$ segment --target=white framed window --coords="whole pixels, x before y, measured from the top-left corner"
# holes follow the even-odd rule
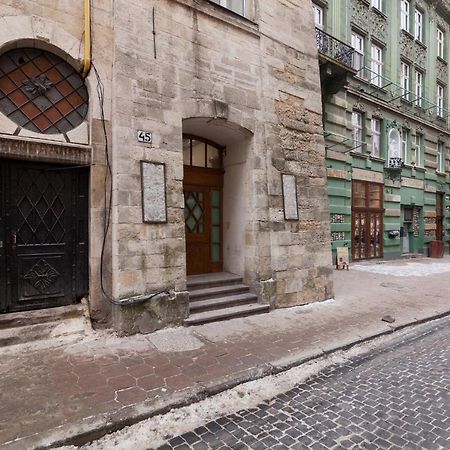
[[[363,114],[358,111],[352,111],[352,137],[353,143],[352,147],[354,151],[362,152],[362,146],[363,142],[362,138],[363,134]]]
[[[423,28],[423,14],[420,10],[416,9],[415,8],[414,15],[414,36],[418,41],[422,42]]]
[[[361,71],[357,74],[361,77],[363,77],[362,70],[364,66],[364,37],[359,34],[355,32],[352,32],[351,40],[352,46],[355,50],[354,57],[354,69]]]
[[[401,157],[403,161],[406,165],[410,163],[410,159],[408,156],[408,144],[409,130],[403,127],[401,131]]]
[[[444,86],[437,84],[436,99],[436,113],[438,117],[443,117],[444,115]]]
[[[324,12],[323,8],[313,3],[312,5],[314,18],[315,26],[318,28],[323,29],[324,23]]]
[[[371,155],[375,157],[380,157],[381,155],[380,147],[381,141],[381,119],[376,118],[372,118],[371,122],[372,136],[372,146]]]
[[[444,37],[445,35],[443,31],[439,28],[437,28],[436,36],[437,40],[437,56],[443,59],[444,59]]]
[[[400,133],[397,128],[392,128],[389,130],[388,137],[388,149],[389,159],[393,158],[398,159],[396,158],[401,158],[401,138]],[[391,161],[390,164],[391,166]]]
[[[379,87],[383,86],[382,85],[383,63],[383,49],[375,44],[372,44],[371,49],[371,83]]]
[[[410,2],[407,0],[401,0],[401,28],[409,32],[409,20],[410,6]]]
[[[402,61],[401,64],[401,72],[400,76],[401,92],[402,98],[409,100],[410,98],[409,92],[410,88],[410,65]]]
[[[421,107],[422,107],[423,103],[422,96],[423,98],[423,73],[419,71],[416,70],[415,75],[415,102],[416,106]]]
[[[437,145],[437,171],[441,172],[445,172],[445,146],[444,142],[439,141]]]
[[[424,139],[422,133],[416,132],[414,143],[414,146],[411,151],[411,163],[415,163],[413,164],[418,167],[422,167],[423,143]]]
[[[380,12],[382,9],[382,0],[371,0],[371,6],[379,10]]]
[[[243,16],[247,16],[248,0],[211,0],[215,3],[219,5],[231,10],[236,13]]]

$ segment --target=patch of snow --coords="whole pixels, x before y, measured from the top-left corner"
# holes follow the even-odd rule
[[[158,331],[145,336],[149,342],[161,352],[180,352],[196,350],[204,346],[204,344],[196,337],[192,334],[190,329],[180,327],[175,328],[171,328]]]
[[[367,272],[398,277],[424,277],[441,273],[450,272],[450,263],[430,263],[428,264],[412,262],[402,266],[396,265],[390,265],[386,264],[382,265],[363,265],[359,264],[351,266],[351,269]]]

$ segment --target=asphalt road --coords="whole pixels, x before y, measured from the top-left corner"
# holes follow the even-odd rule
[[[178,449],[311,449],[315,450],[338,449],[450,449],[450,318],[420,328],[420,333],[395,341],[386,348],[380,348],[362,356],[356,357],[341,365],[332,366],[286,393],[264,402],[257,407],[219,418],[180,436],[172,437],[160,450]]]

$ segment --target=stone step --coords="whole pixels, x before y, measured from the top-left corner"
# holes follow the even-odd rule
[[[227,320],[233,318],[242,317],[256,314],[269,312],[269,305],[253,304],[237,306],[224,309],[195,313],[190,315],[190,317],[184,320],[184,324],[187,326],[203,324],[216,321]]]
[[[421,253],[404,253],[400,256],[404,259],[408,259],[421,258],[423,257],[423,254]]]
[[[67,319],[83,316],[84,307],[80,304],[72,305],[59,307],[42,309],[38,310],[12,313],[0,314],[0,330],[37,324],[41,324],[49,322],[60,321]]]
[[[227,285],[205,288],[197,289],[190,291],[189,296],[190,302],[196,302],[200,300],[218,298],[236,294],[244,293],[249,292],[249,287],[243,284],[233,284]]]
[[[242,293],[244,294],[231,295],[224,297],[214,298],[210,298],[196,301],[190,303],[190,314],[199,313],[199,312],[216,310],[225,308],[229,308],[234,306],[248,304],[257,304],[258,300],[256,295],[249,293]]]
[[[87,324],[85,319],[82,315],[81,317],[69,318],[62,320],[35,324],[22,326],[16,326],[9,328],[0,329],[0,348],[5,346],[29,343],[46,339],[55,338],[59,338],[64,336],[77,335],[83,336],[87,330]]]
[[[243,280],[241,276],[234,274],[226,272],[219,272],[217,273],[213,273],[198,275],[192,275],[187,277],[187,287],[188,291],[193,291],[198,289],[202,289],[222,286],[226,285],[241,284]]]

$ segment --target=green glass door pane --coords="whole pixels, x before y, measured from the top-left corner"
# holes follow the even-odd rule
[[[220,207],[220,202],[221,192],[217,190],[213,190],[212,193],[212,206],[215,207]]]
[[[218,226],[213,226],[212,231],[212,242],[215,243],[220,243],[220,227]]]
[[[213,244],[212,247],[212,261],[215,262],[219,262],[221,258],[220,257],[220,244]]]
[[[212,224],[217,226],[220,225],[220,209],[218,208],[213,208],[212,211]]]

